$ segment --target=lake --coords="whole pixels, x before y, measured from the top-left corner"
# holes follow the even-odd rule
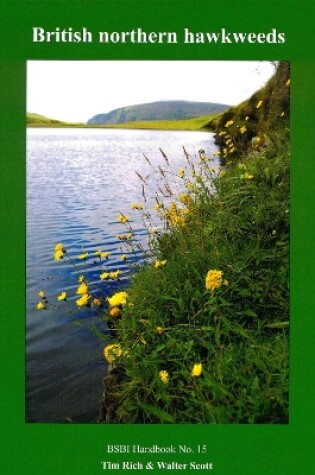
[[[78,309],[75,304],[79,277],[83,272],[95,289],[101,288],[99,260],[92,256],[98,250],[111,252],[107,264],[108,271],[121,270],[121,286],[127,286],[130,275],[130,260],[135,264],[143,259],[140,250],[133,253],[126,262],[121,260],[122,253],[126,252],[122,242],[116,239],[116,235],[125,231],[123,225],[116,220],[120,212],[130,216],[135,238],[145,247],[147,240],[147,234],[139,212],[131,210],[131,202],[143,202],[142,183],[135,171],[148,178],[154,195],[157,175],[153,172],[159,165],[165,168],[165,161],[159,148],[166,154],[173,170],[178,170],[187,164],[183,151],[183,145],[192,159],[198,160],[198,150],[203,148],[208,156],[217,150],[211,133],[172,131],[153,131],[106,129],[38,129],[28,128],[27,133],[27,246],[26,268],[27,290],[26,333],[26,422],[58,422],[97,423],[102,392],[102,380],[106,374],[107,366],[103,356],[103,349],[106,343],[95,336],[86,326],[94,325],[106,335],[106,328],[96,308]],[[63,243],[72,262],[67,257],[58,262],[54,261],[54,247],[59,242]],[[37,310],[36,305],[41,300],[37,294],[43,290],[48,301],[46,310]],[[58,302],[57,297],[64,290],[68,296],[66,302]],[[153,208],[154,198],[148,194],[146,206]],[[89,257],[84,261],[77,259],[82,252],[89,252]],[[106,292],[113,292],[117,284],[113,283]],[[143,154],[153,163],[151,167]],[[220,165],[217,158],[213,166]],[[77,325],[78,320],[84,325]]]

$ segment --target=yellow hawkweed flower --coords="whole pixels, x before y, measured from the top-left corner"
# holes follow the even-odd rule
[[[78,294],[83,295],[88,294],[88,291],[89,289],[86,283],[84,282],[82,282],[78,288],[76,292]]]
[[[103,280],[105,280],[109,278],[109,274],[108,272],[104,272],[100,275],[100,279]]]
[[[98,298],[94,298],[93,300],[93,304],[96,306],[101,306],[101,300]]]
[[[150,231],[151,234],[156,234],[158,229],[156,228],[158,227],[153,227]]]
[[[156,211],[160,210],[163,206],[162,204],[158,202],[158,203],[155,204],[153,209]]]
[[[179,178],[183,178],[185,174],[185,169],[183,168],[181,168],[178,173]]]
[[[236,150],[237,149],[233,146],[234,147],[230,148],[229,153],[234,153]]]
[[[205,283],[206,289],[207,289],[212,291],[222,286],[222,280],[223,272],[218,270],[212,269],[214,270],[209,270],[206,277],[206,285]]]
[[[64,253],[63,252],[62,250],[57,250],[54,254],[54,258],[57,262],[58,261],[63,258]]]
[[[79,275],[78,282],[80,283],[84,282],[84,277],[82,274],[80,277]]]
[[[118,279],[121,272],[122,271],[118,270],[114,272],[110,272],[109,274],[109,278],[112,279]]]
[[[213,152],[213,156],[219,156],[221,154],[220,151],[215,151],[217,152]]]
[[[117,318],[120,314],[120,309],[118,307],[114,307],[110,309],[109,314],[112,317]]]
[[[104,252],[102,252],[100,256],[102,258],[108,259],[109,255],[110,257],[110,252],[108,251]]]
[[[125,254],[121,255],[120,259],[123,261],[126,261],[127,257],[127,256],[128,255]]]
[[[112,297],[108,297],[107,300],[110,306],[113,307],[117,307],[125,305],[128,296],[127,292],[121,291],[123,292],[118,292],[113,295]]]
[[[103,349],[105,359],[110,363],[112,363],[118,358],[122,355],[123,351],[122,353],[121,345],[117,343],[113,343],[115,344],[110,344],[105,347],[104,350]]]
[[[36,306],[37,309],[40,310],[41,310],[46,308],[43,302],[39,302]]]
[[[257,103],[256,108],[256,109],[260,108],[263,103],[263,100],[261,100]]]
[[[202,364],[200,363],[195,363],[192,369],[191,374],[194,377],[199,377],[202,373]]]
[[[126,236],[127,241],[128,240],[132,239],[132,233],[127,233]]]
[[[125,223],[129,221],[129,217],[126,215],[120,214],[117,219],[119,221],[117,222],[124,223]]]
[[[57,298],[58,301],[65,301],[67,296],[67,293],[63,291]]]
[[[165,330],[164,329],[163,327],[157,326],[155,329],[155,333],[159,334],[159,335],[163,334]]]
[[[234,124],[234,121],[232,120],[230,120],[226,122],[225,127],[228,127]]]
[[[45,292],[41,290],[41,291],[38,292],[38,296],[44,299],[46,298],[44,293]]]
[[[78,256],[78,258],[84,260],[88,257],[88,253],[86,252],[84,253],[82,253],[82,254]]]
[[[142,210],[143,208],[143,204],[141,203],[132,203],[131,205],[131,209],[134,210]]]
[[[239,130],[241,134],[244,134],[247,130],[245,126],[242,126]]]
[[[217,135],[221,136],[225,135],[227,132],[226,131],[222,131]]]
[[[80,307],[84,306],[88,304],[89,296],[89,294],[83,294],[82,297],[75,301],[79,308]]]
[[[160,379],[164,384],[168,384],[169,380],[169,373],[165,370],[161,370],[159,373],[159,377]]]
[[[98,250],[97,251],[96,250],[94,254],[99,257],[101,257],[101,252],[102,251]]]
[[[64,247],[62,243],[59,243],[55,245],[54,249],[57,253],[57,251],[61,251],[64,252]]]
[[[167,260],[158,260],[154,263],[154,267],[156,268],[160,268],[164,266],[167,262]]]

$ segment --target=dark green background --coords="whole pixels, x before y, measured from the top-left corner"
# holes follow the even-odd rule
[[[0,4],[0,107],[1,247],[1,326],[0,330],[1,372],[1,474],[79,474],[91,475],[102,473],[100,460],[126,460],[126,456],[106,457],[105,448],[106,444],[208,444],[210,456],[195,458],[200,461],[214,462],[213,473],[223,475],[297,474],[306,475],[314,473],[314,341],[315,316],[314,307],[314,245],[315,241],[314,200],[314,74],[314,26],[315,10],[313,1],[200,1],[196,0],[80,1],[26,1],[2,0]],[[153,425],[149,426],[117,425],[24,424],[25,258],[25,131],[26,63],[29,59],[62,59],[191,60],[290,60],[292,68],[292,169],[291,282],[291,363],[290,422],[287,426],[249,425]],[[286,33],[286,43],[282,45],[185,45],[181,43],[164,45],[32,44],[32,26],[41,26],[48,30],[71,27],[75,30],[84,26],[95,34],[99,31],[125,31],[139,27],[147,31],[177,31],[179,39],[185,27],[193,31],[216,31],[223,27],[229,31],[268,32],[273,28]],[[134,457],[141,462],[155,457]],[[132,84],[126,77],[126,88]],[[172,459],[185,461],[184,456]]]

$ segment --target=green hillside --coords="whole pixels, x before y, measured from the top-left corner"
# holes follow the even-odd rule
[[[61,121],[54,119],[48,118],[39,114],[33,113],[27,113],[26,118],[26,123],[27,127],[80,127],[85,124],[74,123],[70,123]]]
[[[229,106],[222,104],[202,102],[178,101],[160,101],[156,102],[129,106],[113,110],[107,113],[98,114],[88,120],[88,124],[119,124],[129,122],[171,120],[178,120],[189,119],[195,117],[209,115],[215,115],[222,112],[228,108]]]

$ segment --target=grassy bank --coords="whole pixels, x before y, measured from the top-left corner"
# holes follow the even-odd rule
[[[246,102],[211,121],[210,126],[215,128],[225,166],[219,173],[213,168],[212,159],[200,153],[200,161],[197,167],[184,150],[185,166],[180,170],[173,170],[166,156],[164,169],[159,169],[161,194],[157,195],[154,210],[146,208],[146,202],[133,206],[135,212],[141,212],[148,229],[151,255],[146,266],[136,272],[128,289],[108,300],[109,312],[105,318],[116,330],[116,335],[105,349],[105,358],[115,366],[105,381],[106,399],[103,405],[103,422],[140,423],[288,423],[289,363],[289,77],[288,64],[281,63],[271,81]],[[149,227],[153,213],[159,214],[164,223],[164,233],[157,234]],[[174,180],[181,180],[182,193],[173,187]],[[127,225],[127,220],[122,217],[121,222]]]
[[[182,120],[167,120],[141,121],[115,124],[99,125],[95,124],[73,123],[69,123],[47,118],[37,114],[27,113],[27,127],[58,128],[107,128],[130,129],[166,130],[188,130],[195,131],[199,130],[204,131],[209,130],[208,125],[213,118],[213,116],[205,116]]]

